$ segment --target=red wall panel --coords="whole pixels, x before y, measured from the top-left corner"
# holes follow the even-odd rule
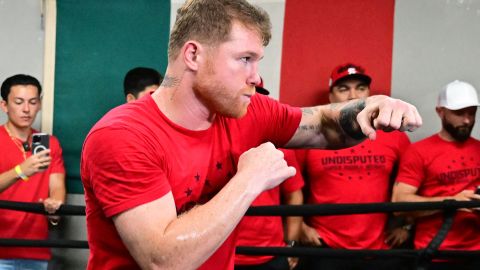
[[[394,0],[286,0],[282,55],[282,60],[280,90],[280,101],[297,106],[310,106],[328,102],[328,83],[331,70],[340,63],[353,62],[362,65],[373,79],[372,84],[372,94],[390,94],[393,42]]]

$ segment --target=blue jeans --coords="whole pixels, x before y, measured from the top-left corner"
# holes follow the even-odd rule
[[[48,261],[44,260],[19,259],[0,259],[0,270],[47,270],[48,266]]]

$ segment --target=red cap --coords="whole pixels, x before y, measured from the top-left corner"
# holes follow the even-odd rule
[[[263,79],[264,78],[260,77],[260,83],[259,83],[255,86],[256,92],[257,92],[264,95],[269,95],[269,91],[264,88],[263,87]]]
[[[331,88],[337,84],[339,80],[347,78],[351,78],[358,79],[363,81],[367,84],[370,85],[371,81],[371,77],[366,74],[364,68],[358,65],[357,65],[350,63],[345,63],[347,64],[340,65],[333,69],[331,75],[329,82],[329,87]]]

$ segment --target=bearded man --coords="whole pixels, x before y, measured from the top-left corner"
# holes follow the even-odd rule
[[[436,111],[442,122],[442,128],[439,133],[412,144],[406,151],[402,157],[399,171],[393,191],[393,202],[422,202],[450,200],[465,201],[480,199],[480,195],[474,193],[480,182],[480,141],[471,137],[471,132],[474,126],[476,113],[479,103],[475,88],[468,83],[456,80],[445,86],[439,94]],[[439,248],[441,250],[480,250],[480,214],[478,210],[458,209],[452,226]],[[425,249],[441,227],[443,217],[443,212],[439,210],[433,211],[421,211],[408,213],[416,218],[415,249]],[[478,262],[456,260],[433,262],[431,269],[476,269],[480,266]]]

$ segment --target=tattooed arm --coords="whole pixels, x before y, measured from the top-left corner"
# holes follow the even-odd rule
[[[374,140],[376,136],[375,130],[379,129],[390,131],[395,129],[412,131],[419,127],[422,123],[421,117],[414,106],[400,100],[391,98],[386,96],[372,96],[362,100],[353,100],[343,103],[336,103],[320,106],[306,108],[302,108],[302,118],[299,126],[297,130],[286,146],[294,148],[318,148],[335,149],[349,147],[357,144],[367,138]]]

